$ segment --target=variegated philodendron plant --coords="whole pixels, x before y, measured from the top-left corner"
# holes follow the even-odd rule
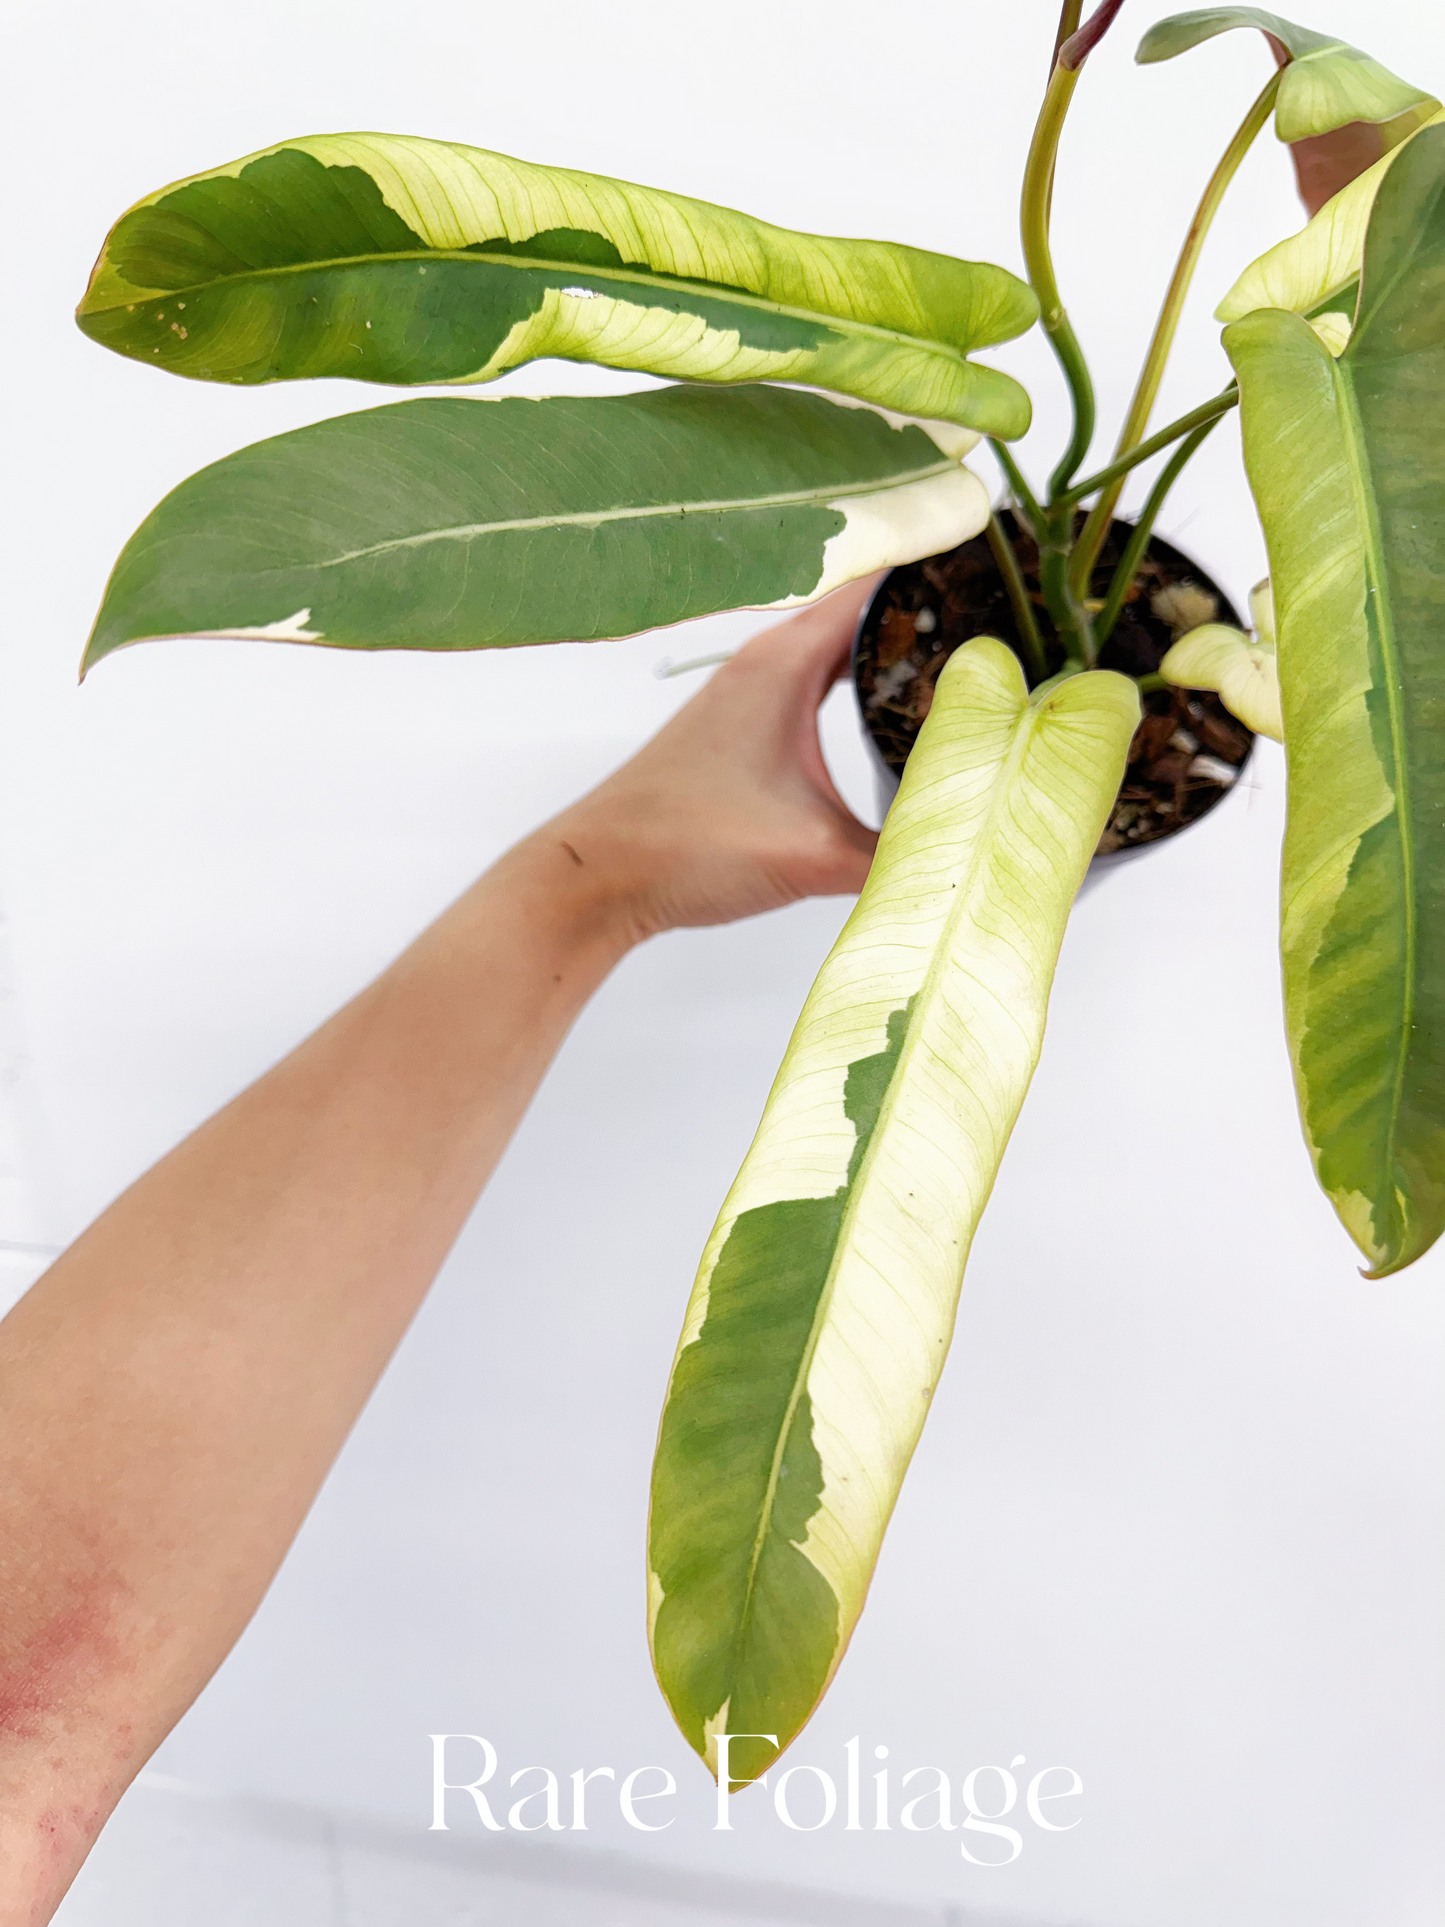
[[[676,378],[677,385],[603,399],[416,399],[328,421],[251,446],[183,482],[131,538],[111,575],[84,664],[151,637],[238,636],[363,649],[467,649],[618,636],[734,607],[787,608],[869,571],[943,551],[991,526],[988,493],[959,458],[989,436],[1041,556],[1039,608],[1011,581],[1021,651],[980,638],[948,661],[859,902],[809,996],[758,1131],[703,1257],[665,1399],[651,1495],[649,1621],[658,1678],[684,1734],[712,1766],[723,1729],[739,1783],[759,1774],[810,1717],[844,1652],[949,1345],[970,1243],[1036,1062],[1064,921],[1117,793],[1141,707],[1135,682],[1096,663],[1166,490],[1217,419],[1239,406],[1246,464],[1267,540],[1273,591],[1255,596],[1254,635],[1213,624],[1182,637],[1161,669],[1287,745],[1283,950],[1288,1029],[1305,1134],[1323,1187],[1376,1278],[1412,1263],[1445,1226],[1445,124],[1439,103],[1354,48],[1250,7],[1194,11],[1153,27],[1137,58],[1159,62],[1237,26],[1263,30],[1275,65],[1204,189],[1110,465],[1079,481],[1095,428],[1089,371],[1058,295],[1047,216],[1059,136],[1086,57],[1121,6],[1067,1],[1022,189],[1023,281],[1004,269],[883,242],[816,238],[669,193],[425,139],[367,134],[299,138],[159,190],[112,229],[79,310],[80,327],[106,347],[172,374],[236,384],[331,375],[387,384],[480,384],[537,357],[561,357]],[[1270,118],[1294,151],[1313,219],[1242,273],[1218,307],[1236,382],[1153,435],[1149,415],[1206,229],[1243,155]],[[1073,399],[1073,438],[1044,490],[1034,493],[1007,449],[1031,418],[1024,389],[974,357],[1038,322],[1056,350]],[[1126,473],[1169,451],[1107,599],[1085,593]],[[1047,623],[1067,665],[1044,681],[1037,644]]]

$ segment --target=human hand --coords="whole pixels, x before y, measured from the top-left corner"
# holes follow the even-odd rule
[[[833,683],[845,674],[855,625],[877,582],[876,577],[850,585],[751,640],[641,751],[602,785],[536,834],[537,838],[564,847],[571,861],[603,874],[632,941],[672,928],[727,922],[814,895],[851,894],[861,889],[878,838],[849,812],[826,770],[818,737],[817,710]]]

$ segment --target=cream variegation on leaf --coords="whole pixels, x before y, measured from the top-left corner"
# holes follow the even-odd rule
[[[1364,245],[1357,321],[1338,356],[1297,314],[1263,308],[1228,327],[1224,340],[1239,378],[1244,451],[1269,550],[1278,634],[1278,668],[1288,772],[1288,814],[1282,878],[1282,937],[1286,1017],[1304,1128],[1321,1184],[1376,1277],[1400,1270],[1429,1249],[1445,1227],[1445,864],[1445,316],[1445,127],[1430,127],[1405,144],[1379,187]]]
[[[1300,232],[1275,245],[1245,269],[1215,310],[1219,321],[1235,321],[1256,310],[1274,308],[1308,315],[1345,296],[1352,311],[1354,289],[1360,274],[1366,236],[1374,204],[1386,176],[1424,130],[1423,126],[1387,153],[1326,203]],[[1437,111],[1423,125],[1428,128],[1445,123],[1445,110]]]
[[[541,356],[567,358],[694,382],[787,381],[826,389],[904,412],[1011,438],[1028,429],[1029,398],[1014,379],[969,357],[1028,329],[1039,311],[1031,288],[1003,269],[886,242],[820,237],[779,228],[737,211],[603,176],[532,164],[459,144],[379,133],[300,137],[158,191],[123,215],[109,234],[76,317],[87,335],[122,354],[184,376],[239,384],[330,375],[384,383],[483,383]]]
[[[1283,742],[1283,733],[1271,589],[1267,579],[1250,592],[1251,615],[1256,629],[1253,637],[1227,623],[1206,623],[1187,632],[1164,654],[1159,673],[1178,687],[1215,691],[1231,712],[1251,730]]]
[[[806,1002],[756,1136],[705,1253],[693,1292],[662,1419],[653,1479],[650,1536],[653,1656],[660,1682],[684,1734],[715,1770],[715,1733],[773,1733],[786,1746],[823,1694],[860,1612],[884,1531],[948,1351],[967,1253],[1039,1054],[1049,989],[1067,914],[1118,790],[1140,705],[1133,683],[1109,671],[1073,677],[1030,701],[1016,658],[999,641],[969,642],[949,660],[886,824],[866,888]],[[731,1773],[747,1779],[766,1769],[775,1750],[756,1739],[733,1745]]]
[[[424,398],[324,421],[241,450],[182,482],[137,529],[114,566],[83,666],[136,642],[172,637],[241,637],[356,649],[459,650],[615,637],[736,607],[788,608],[814,599],[854,577],[953,546],[982,530],[990,512],[985,486],[957,458],[976,438],[966,431],[780,387],[676,385],[627,396],[530,399]]]

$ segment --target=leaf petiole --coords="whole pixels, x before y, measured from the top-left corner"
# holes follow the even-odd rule
[[[1069,568],[1073,534],[1074,511],[1071,505],[1050,509],[1044,538],[1040,545],[1040,585],[1045,602],[1068,657],[1080,659],[1090,669],[1097,667],[1098,649],[1091,613],[1073,590]]]
[[[1097,490],[1104,488],[1199,426],[1214,423],[1238,403],[1238,386],[1232,383],[1218,395],[1201,404],[1084,481],[1072,487],[1058,499],[1058,505],[1076,505]]]
[[[1141,443],[1152,411],[1200,253],[1225,192],[1253,142],[1272,113],[1283,70],[1275,72],[1253,102],[1211,176],[1194,215],[1175,266],[1115,453],[1121,458]],[[1122,488],[1122,474],[1109,484],[1087,520],[1076,547],[1072,570],[1075,587],[1087,582],[1114,515]]]
[[[1036,539],[1042,543],[1046,525],[1045,514],[1006,444],[995,438],[989,438],[989,446],[1006,478],[1015,503]]]
[[[1095,621],[1095,632],[1100,645],[1107,639],[1118,618],[1136,571],[1146,551],[1156,519],[1169,492],[1178,476],[1222,417],[1218,413],[1194,429],[1182,442],[1156,480],[1113,575],[1104,603]]]
[[[1057,63],[1059,54],[1066,43],[1078,29],[1082,11],[1082,0],[1063,0],[1058,28],[1050,63],[1050,75]]]
[[[1047,675],[1047,662],[1042,639],[1013,544],[997,515],[992,514],[988,524],[986,534],[993,557],[1006,586],[1018,633],[1021,651],[1032,687]]]
[[[1022,247],[1029,279],[1040,301],[1040,321],[1067,382],[1072,402],[1073,425],[1070,443],[1049,481],[1050,499],[1067,486],[1087,453],[1095,429],[1095,398],[1088,367],[1061,300],[1049,244],[1049,211],[1055,162],[1062,128],[1080,73],[1056,62],[1036,125],[1025,170],[1020,209]]]

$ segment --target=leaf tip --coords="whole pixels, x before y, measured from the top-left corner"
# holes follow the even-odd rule
[[[1375,1253],[1375,1261],[1371,1267],[1360,1266],[1359,1274],[1362,1279],[1369,1282],[1378,1282],[1395,1276],[1410,1268],[1431,1249],[1435,1241],[1434,1236],[1412,1238],[1399,1250],[1381,1259]],[[1365,1253],[1368,1258],[1373,1254]]]

